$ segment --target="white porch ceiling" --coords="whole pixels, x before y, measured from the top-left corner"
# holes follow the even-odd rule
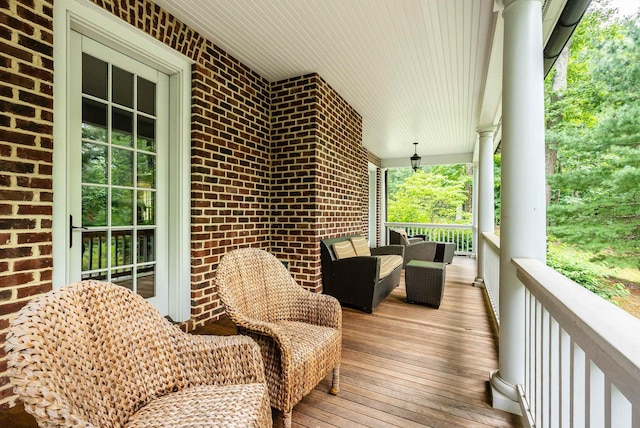
[[[157,0],[155,2],[271,82],[315,71],[344,98],[363,117],[363,143],[368,150],[382,159],[386,166],[408,166],[416,142],[424,163],[430,155],[441,162],[471,160],[477,138],[477,128],[501,119],[501,27],[493,0]],[[499,37],[493,38],[497,26]]]

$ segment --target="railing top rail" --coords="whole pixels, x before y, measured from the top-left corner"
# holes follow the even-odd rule
[[[414,223],[392,222],[385,222],[385,227],[411,227],[434,228],[461,229],[472,229],[472,224],[441,224],[419,223]]]
[[[500,251],[500,238],[496,235],[493,233],[487,232],[483,232],[482,235],[486,242],[495,249],[495,250]]]
[[[640,403],[640,335],[640,320],[596,295],[539,261],[534,259],[516,258],[512,260],[517,269],[517,276],[529,290],[559,324],[600,368],[617,388],[633,403]]]

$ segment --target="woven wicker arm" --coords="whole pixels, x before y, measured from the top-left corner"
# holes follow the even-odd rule
[[[298,297],[295,302],[292,302],[291,307],[295,307],[290,316],[290,320],[294,321],[305,322],[321,326],[330,327],[341,330],[342,326],[342,309],[337,299],[329,295],[314,293],[304,291]]]
[[[222,385],[256,383],[265,382],[262,357],[258,345],[248,337],[242,336],[197,336],[184,334],[177,347],[177,351],[182,361],[179,384],[180,388],[198,385]]]

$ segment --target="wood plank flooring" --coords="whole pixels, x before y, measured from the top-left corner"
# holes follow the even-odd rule
[[[471,286],[475,273],[475,260],[456,257],[452,265],[447,265],[445,294],[439,309],[405,303],[404,281],[371,315],[350,309],[343,309],[343,355],[341,367],[340,393],[336,396],[329,395],[330,381],[329,376],[295,407],[293,413],[293,427],[523,427],[521,417],[490,408],[487,386],[489,372],[497,368],[497,336],[489,318],[482,290]],[[0,412],[0,426],[33,427],[36,422],[20,408],[14,408],[7,412]],[[233,334],[235,329],[232,323],[226,318],[219,322],[198,328],[196,334]],[[282,419],[279,412],[274,412],[274,427],[282,427]]]

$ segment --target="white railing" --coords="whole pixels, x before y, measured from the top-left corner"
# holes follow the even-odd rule
[[[480,245],[483,245],[483,258],[486,260],[478,260],[478,263],[484,263],[484,283],[489,300],[491,304],[496,322],[499,324],[500,317],[499,308],[500,262],[500,241],[499,237],[492,233],[483,233]]]
[[[523,414],[529,426],[542,427],[569,427],[640,428],[640,320],[594,294],[540,262],[532,259],[514,259],[518,277],[525,286],[525,384],[518,386]]]
[[[404,228],[409,236],[421,235],[425,235],[427,241],[452,242],[456,244],[455,255],[469,255],[473,254],[473,232],[472,225],[438,224],[386,222],[385,224],[386,242],[389,243],[389,229],[394,228]]]

